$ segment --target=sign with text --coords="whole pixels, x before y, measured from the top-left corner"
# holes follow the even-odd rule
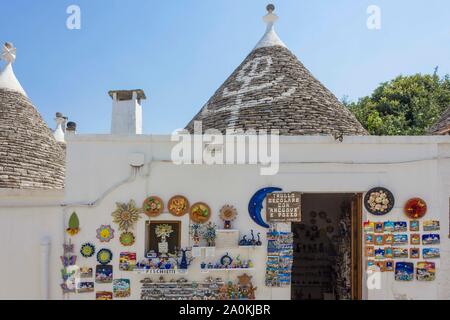
[[[272,193],[267,195],[266,200],[266,218],[269,223],[280,222],[280,223],[287,222],[301,222],[301,192],[291,192],[289,193]]]

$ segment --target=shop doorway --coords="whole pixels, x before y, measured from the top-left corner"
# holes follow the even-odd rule
[[[294,235],[294,256],[292,276],[291,299],[296,300],[357,300],[361,299],[362,254],[361,249],[362,203],[362,194],[302,194],[302,223],[292,223],[292,231]]]

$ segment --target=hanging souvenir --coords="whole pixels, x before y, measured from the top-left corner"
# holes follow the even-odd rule
[[[224,229],[231,229],[231,222],[235,220],[237,215],[237,211],[233,206],[229,205],[224,205],[220,210],[220,217],[224,222]]]
[[[143,203],[143,210],[146,215],[150,217],[156,217],[160,215],[163,212],[164,208],[164,204],[161,198],[160,198],[156,196],[150,196],[145,199]]]
[[[87,258],[92,257],[95,253],[95,247],[93,244],[89,243],[84,243],[81,247],[80,252],[83,257]]]
[[[205,226],[203,233],[203,239],[206,241],[207,247],[213,247],[215,246],[216,232],[216,228],[217,228],[216,224],[212,223],[213,222],[208,222]]]
[[[227,252],[225,255],[221,257],[220,262],[223,267],[226,268],[232,264],[233,260],[228,254]]]
[[[190,210],[190,214],[191,220],[195,222],[196,223],[200,223],[202,224],[208,221],[211,215],[211,211],[209,206],[207,204],[200,202],[193,204]]]
[[[382,234],[378,235],[375,235],[374,238],[374,244],[376,245],[383,246],[385,244],[384,239],[385,239],[384,235],[380,235]]]
[[[80,230],[79,225],[79,219],[75,211],[74,211],[69,218],[68,227],[66,230],[67,234],[68,234],[71,236],[73,236],[79,233]]]
[[[389,272],[395,271],[394,270],[394,262],[391,260],[386,260],[385,263],[386,267],[386,271]]]
[[[413,280],[414,270],[414,264],[409,262],[397,262],[395,265],[395,280],[400,281],[411,281]]]
[[[420,230],[420,224],[419,220],[412,220],[411,219],[410,224],[409,230],[413,232],[416,232]]]
[[[97,260],[100,264],[105,265],[107,265],[112,259],[113,255],[111,251],[111,250],[104,248],[102,249],[100,249],[97,254]]]
[[[385,257],[385,249],[381,248],[376,248],[374,252],[375,254],[375,259],[384,259]]]
[[[199,247],[200,239],[200,237],[202,226],[201,224],[194,223],[190,225],[190,234],[194,243],[194,247]]]
[[[392,248],[393,254],[393,258],[395,259],[404,258],[408,258],[408,249],[406,248],[394,247]]]
[[[97,240],[98,238],[100,242],[108,242],[112,239],[114,238],[114,229],[112,229],[110,225],[102,225],[97,229],[96,230],[96,234]]]
[[[94,282],[78,282],[77,285],[77,290],[76,288],[77,293],[83,293],[94,292]]]
[[[392,247],[386,247],[385,250],[385,258],[388,259],[392,259],[393,257],[393,251]]]
[[[427,210],[427,206],[425,201],[419,198],[414,198],[409,200],[408,200],[405,205],[404,210],[405,214],[411,219],[419,219],[423,217],[426,214]]]
[[[394,230],[391,232],[407,232],[407,222],[405,221],[397,221],[395,222],[394,223]]]
[[[436,220],[428,220],[423,222],[423,231],[436,231],[440,230],[440,222]]]
[[[431,281],[435,280],[436,276],[436,272],[435,263],[433,262],[419,262],[417,263],[416,274],[416,279],[419,281]]]
[[[384,232],[394,232],[394,222],[392,221],[388,221],[384,222]]]
[[[385,215],[393,209],[395,201],[392,193],[388,190],[381,187],[377,187],[372,189],[367,192],[364,198],[364,204],[367,211],[372,214],[377,215]]]
[[[96,273],[95,282],[98,283],[111,283],[113,279],[113,269],[112,265],[97,265],[96,268]]]
[[[135,269],[137,260],[136,257],[136,253],[134,252],[122,252],[120,253],[119,264],[119,269],[122,271],[132,271]]]
[[[366,233],[374,233],[375,231],[375,224],[374,222],[366,221],[368,222],[364,222],[363,226],[365,234]]]
[[[120,237],[119,238],[120,243],[124,246],[132,246],[135,242],[135,237],[133,233],[128,231],[129,232],[125,232],[121,233]]]
[[[393,244],[394,240],[394,236],[391,234],[384,234],[384,245],[389,245]]]
[[[116,210],[112,214],[113,222],[119,224],[119,231],[127,231],[133,228],[133,225],[139,220],[140,216],[141,209],[136,207],[134,200],[131,200],[127,203],[116,203]]]
[[[420,257],[420,249],[418,248],[410,248],[410,259],[419,259]]]
[[[96,294],[96,300],[113,300],[113,293],[109,291],[97,291]]]
[[[377,233],[383,233],[384,231],[384,222],[376,222],[374,228],[374,232]]]
[[[172,214],[179,217],[185,215],[189,210],[189,202],[187,198],[183,196],[179,195],[178,195],[171,198],[168,203],[168,211]]]
[[[368,245],[373,245],[374,243],[374,235],[372,234],[365,234],[365,244]]]
[[[410,243],[412,245],[420,245],[420,234],[411,234]]]
[[[128,279],[115,279],[113,282],[113,293],[115,298],[124,298],[129,297],[131,293],[130,284],[130,280]]]
[[[423,259],[431,259],[440,258],[440,249],[438,248],[423,248],[422,251],[422,255]]]
[[[90,267],[80,267],[80,278],[92,278],[93,276],[93,269]]]
[[[365,251],[365,257],[374,257],[375,255],[374,247],[372,246],[366,246]]]
[[[393,244],[396,245],[404,245],[408,244],[408,235],[406,234],[395,234],[393,238]]]
[[[422,235],[422,244],[425,245],[435,245],[440,244],[440,235],[438,234],[426,234]]]

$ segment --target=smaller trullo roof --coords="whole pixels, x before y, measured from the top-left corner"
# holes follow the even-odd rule
[[[193,132],[194,121],[202,121],[202,130],[217,129],[224,133],[229,129],[257,130],[266,129],[278,129],[281,135],[368,135],[366,131],[350,111],[324,86],[317,80],[291,52],[280,39],[274,29],[274,24],[278,18],[274,13],[274,5],[267,5],[268,14],[264,18],[267,28],[265,34],[252,51],[242,63],[222,85],[209,100],[187,126],[188,131]]]
[[[450,133],[450,106],[444,113],[438,121],[431,127],[429,131],[431,134],[438,135],[449,135]]]

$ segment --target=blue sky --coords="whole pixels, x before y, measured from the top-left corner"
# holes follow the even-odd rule
[[[25,0],[1,1],[0,40],[13,42],[19,51],[15,66],[16,76],[47,122],[53,128],[54,113],[59,110],[76,122],[80,133],[108,133],[110,128],[111,106],[108,89],[144,88],[148,98],[144,103],[144,133],[170,133],[177,128],[184,127],[214,92],[250,52],[266,29],[262,20],[268,0],[166,0],[162,1],[140,0],[52,0],[30,1]],[[446,0],[314,0],[273,0],[279,19],[276,29],[280,37],[309,70],[339,98],[348,95],[351,100],[370,94],[377,85],[400,74],[431,73],[437,65],[441,76],[450,72],[450,1]],[[75,4],[81,7],[81,30],[66,29],[67,6]],[[369,30],[366,25],[368,16],[366,12],[368,5],[378,5],[381,10],[381,30]]]

